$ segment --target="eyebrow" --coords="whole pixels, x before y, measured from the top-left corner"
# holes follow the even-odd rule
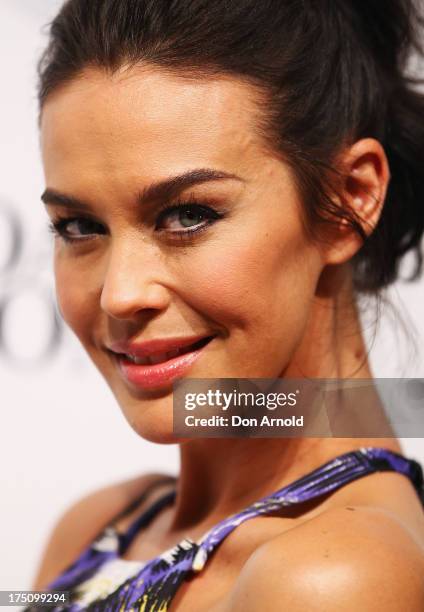
[[[159,181],[153,183],[142,190],[137,197],[138,204],[149,204],[161,200],[168,200],[189,187],[211,181],[234,179],[243,182],[246,180],[234,174],[210,168],[201,168],[188,171],[178,175]],[[41,199],[44,204],[52,206],[63,206],[71,208],[84,209],[91,208],[88,204],[77,198],[61,193],[55,189],[47,188],[41,196]]]

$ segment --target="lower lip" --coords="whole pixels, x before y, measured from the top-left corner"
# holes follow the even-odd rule
[[[209,343],[209,342],[201,348],[181,355],[164,362],[150,365],[139,365],[132,362],[121,355],[117,356],[117,360],[121,372],[127,381],[144,390],[154,390],[171,385],[174,381],[184,376],[200,356],[203,350]]]

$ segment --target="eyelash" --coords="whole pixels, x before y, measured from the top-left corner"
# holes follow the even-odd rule
[[[207,218],[208,222],[201,225],[194,226],[194,229],[178,230],[174,230],[169,232],[172,236],[176,236],[183,240],[191,237],[195,234],[202,232],[219,219],[223,218],[224,214],[218,212],[209,205],[201,203],[193,199],[190,199],[182,201],[178,201],[171,205],[164,205],[158,214],[155,225],[155,230],[165,232],[167,231],[156,227],[159,223],[172,213],[183,210],[196,211],[204,214]],[[68,243],[80,243],[92,239],[93,234],[89,234],[85,237],[81,238],[70,237],[66,232],[66,226],[73,221],[88,221],[96,225],[102,225],[89,217],[79,216],[70,216],[58,218],[49,222],[48,226],[48,230]]]

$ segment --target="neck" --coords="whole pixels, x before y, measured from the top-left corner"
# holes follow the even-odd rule
[[[358,308],[354,292],[350,268],[346,265],[327,267],[321,275],[315,294],[305,331],[295,353],[286,367],[282,375],[288,378],[373,378],[367,355],[367,350],[362,331]]]

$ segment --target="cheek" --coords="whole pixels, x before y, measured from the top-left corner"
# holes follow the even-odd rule
[[[78,337],[83,344],[87,344],[90,333],[93,327],[97,311],[97,306],[99,299],[98,293],[94,289],[95,286],[94,279],[90,278],[90,272],[85,268],[80,267],[62,257],[56,251],[54,265],[56,292],[58,306],[64,320]]]
[[[212,248],[199,249],[191,258],[189,269],[190,274],[182,286],[186,287],[186,300],[212,319],[226,327],[250,329],[254,332],[261,328],[262,333],[269,327],[269,335],[275,335],[275,325],[284,326],[285,331],[300,326],[306,316],[320,270],[319,260],[314,250],[297,231],[285,232],[241,232],[236,241],[218,240]]]

